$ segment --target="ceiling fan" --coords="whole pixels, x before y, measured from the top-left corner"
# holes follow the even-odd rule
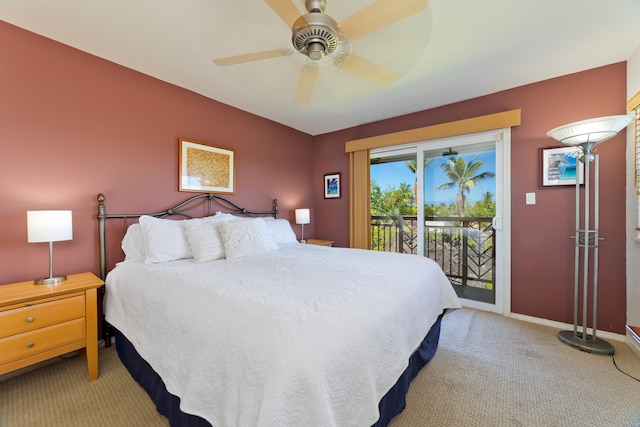
[[[326,0],[305,0],[306,14],[302,15],[292,0],[264,0],[268,5],[292,31],[291,41],[293,49],[275,49],[215,59],[212,61],[219,66],[229,66],[272,58],[300,54],[306,56],[306,63],[301,70],[294,100],[295,104],[303,104],[311,101],[319,67],[320,61],[331,61],[337,67],[384,88],[390,85],[398,78],[395,73],[353,53],[351,47],[351,42],[412,15],[426,8],[429,0],[377,0],[342,21],[338,24],[332,17],[324,13],[327,5]]]

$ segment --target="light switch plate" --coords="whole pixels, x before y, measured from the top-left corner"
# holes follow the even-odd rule
[[[536,203],[536,193],[526,193],[526,204],[529,205],[535,205]]]

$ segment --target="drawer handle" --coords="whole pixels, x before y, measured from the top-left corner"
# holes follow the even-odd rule
[[[34,347],[34,343],[32,342],[28,342],[27,347],[30,348]]]
[[[34,321],[34,318],[30,316],[25,320],[30,323]]]

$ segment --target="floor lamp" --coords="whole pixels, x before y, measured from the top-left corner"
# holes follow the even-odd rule
[[[605,355],[614,354],[614,349],[612,345],[596,336],[598,276],[598,243],[600,239],[598,232],[599,222],[599,155],[593,153],[596,145],[615,136],[635,118],[629,115],[596,118],[572,123],[550,130],[547,135],[567,145],[576,147],[579,157],[576,161],[576,220],[575,241],[574,308],[573,331],[560,331],[557,336],[563,343],[587,352]],[[582,205],[580,198],[580,181],[578,173],[578,161],[584,163],[584,199]],[[589,298],[589,284],[592,284],[592,332],[590,336],[587,331]],[[580,279],[582,280],[582,309],[579,304]],[[591,166],[593,162],[593,188],[591,188]],[[580,310],[582,314],[582,322],[580,330],[578,323]]]

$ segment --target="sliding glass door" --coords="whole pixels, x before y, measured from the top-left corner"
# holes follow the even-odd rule
[[[399,147],[390,150],[380,149],[371,152],[371,235],[372,249],[408,253],[429,257],[439,263],[465,305],[499,312],[508,311],[504,304],[507,291],[505,254],[501,246],[507,246],[504,235],[506,190],[508,179],[507,142],[509,130],[497,131],[431,141]]]

